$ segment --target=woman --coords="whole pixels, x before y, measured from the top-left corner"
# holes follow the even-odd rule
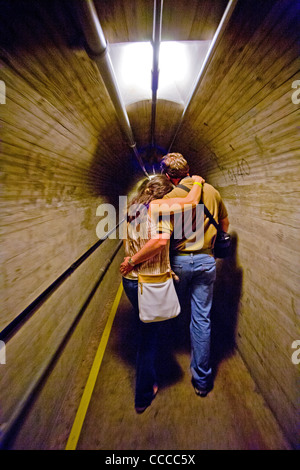
[[[185,204],[196,204],[200,201],[202,177],[193,176],[194,186],[185,198],[179,198],[161,199],[174,188],[172,184],[164,175],[158,175],[142,183],[137,195],[128,205],[127,218],[127,239],[124,240],[125,252],[126,257],[119,270],[123,276],[123,286],[126,294],[133,306],[138,319],[138,273],[145,274],[160,274],[171,270],[169,258],[169,239],[162,240],[157,238],[155,217],[158,211],[163,214],[169,212],[169,208],[174,204],[183,208]],[[135,408],[137,413],[142,413],[151,403],[157,392],[158,388],[156,380],[155,359],[158,334],[159,322],[145,323],[138,320],[139,335],[136,368]],[[134,261],[134,255],[142,250],[150,237],[157,246],[156,254],[148,260],[146,251],[143,257],[143,262],[135,267]]]

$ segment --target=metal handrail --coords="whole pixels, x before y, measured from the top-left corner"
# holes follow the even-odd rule
[[[0,340],[7,342],[19,329],[32,315],[35,311],[39,309],[41,306],[57,289],[95,250],[125,221],[124,217],[111,231],[106,234],[106,236],[100,239],[79,258],[67,269],[49,286],[32,302],[11,322],[0,332]]]
[[[168,148],[168,152],[170,152],[173,145],[184,120],[184,118],[200,86],[210,64],[216,50],[219,44],[224,32],[237,4],[238,0],[229,0],[226,8],[216,31],[210,45],[194,86],[190,94],[184,109],[178,126],[174,136]]]
[[[83,306],[78,313],[58,346],[50,358],[47,358],[41,366],[35,377],[31,382],[27,390],[23,393],[22,398],[18,403],[9,419],[0,429],[0,449],[7,449],[15,436],[13,436],[19,424],[22,420],[39,391],[42,384],[59,358],[63,350],[73,333],[75,328],[82,317],[103,279],[108,269],[118,252],[123,243],[121,239],[112,255],[101,269],[101,273],[98,279]],[[81,260],[80,264],[76,265],[72,272],[99,246],[98,242],[86,253],[90,254],[83,259],[84,255],[76,262],[71,266],[73,266]],[[107,238],[99,240],[103,242]]]

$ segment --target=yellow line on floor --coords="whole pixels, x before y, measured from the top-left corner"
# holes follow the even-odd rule
[[[96,381],[102,361],[112,326],[114,319],[121,297],[123,290],[122,282],[121,282],[115,298],[106,324],[95,357],[82,397],[75,418],[67,443],[65,450],[75,450],[78,442],[86,414],[91,398]]]

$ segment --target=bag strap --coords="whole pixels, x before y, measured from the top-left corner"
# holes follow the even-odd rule
[[[200,202],[198,203],[203,203],[204,207],[204,211],[205,215],[209,218],[210,222],[214,225],[218,232],[220,230],[220,226],[219,226],[212,215],[208,209],[202,201],[203,191],[201,193]],[[190,191],[190,188],[189,188],[184,185],[180,183],[176,187],[184,190],[188,192]]]

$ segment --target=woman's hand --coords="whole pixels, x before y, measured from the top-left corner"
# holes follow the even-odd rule
[[[199,185],[205,183],[205,179],[197,175],[193,175],[192,178],[194,182],[199,184],[194,184],[187,196],[183,197],[178,197],[163,199],[152,200],[149,207],[152,218],[153,216],[154,223],[157,223],[157,219],[158,215],[170,214],[169,208],[176,204],[176,212],[178,207],[184,209],[185,205],[190,203],[197,204],[200,200],[202,187]]]
[[[203,184],[205,183],[205,178],[204,180],[201,176],[195,175],[193,175],[192,178],[194,181],[195,182],[197,182]]]
[[[184,201],[187,203],[197,204],[199,203],[203,187],[203,184],[205,181],[202,177],[197,175],[192,175],[193,184],[192,188],[186,197]]]

